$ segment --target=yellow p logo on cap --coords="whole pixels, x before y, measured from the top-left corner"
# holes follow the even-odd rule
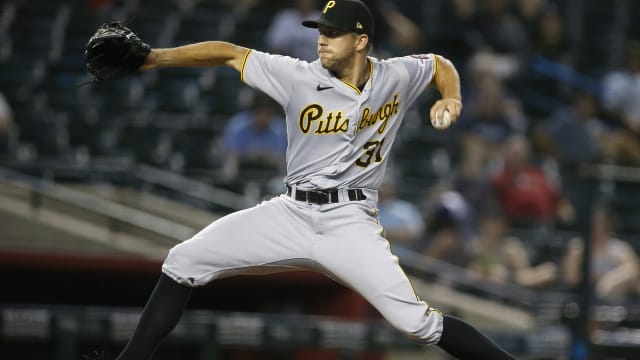
[[[322,12],[323,12],[323,14],[327,12],[327,10],[334,7],[335,5],[335,1],[331,0],[333,1],[328,1],[324,8]]]

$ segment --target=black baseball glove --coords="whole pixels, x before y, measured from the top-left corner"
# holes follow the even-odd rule
[[[145,43],[134,33],[129,28],[114,20],[109,23],[102,24],[89,40],[85,48],[84,59],[88,71],[95,77],[98,82],[107,81],[121,77],[135,72],[141,67],[144,62],[146,57],[151,51],[151,47]]]

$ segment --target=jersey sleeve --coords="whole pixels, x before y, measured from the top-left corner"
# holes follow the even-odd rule
[[[397,58],[407,72],[408,78],[408,83],[409,103],[413,103],[431,82],[437,70],[436,68],[435,55],[433,54],[419,54],[417,55],[411,55]]]
[[[251,50],[247,55],[241,71],[241,80],[248,85],[261,91],[268,95],[285,108],[290,97],[296,78],[296,69],[303,65],[300,60],[285,56],[269,54],[255,50]]]

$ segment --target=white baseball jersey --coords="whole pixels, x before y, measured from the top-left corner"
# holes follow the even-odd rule
[[[290,193],[281,195],[254,207],[228,215],[214,222],[188,240],[172,248],[163,266],[163,272],[183,285],[200,286],[219,278],[241,274],[260,274],[297,269],[309,269],[323,273],[360,293],[395,327],[424,344],[436,344],[442,333],[442,315],[417,297],[397,258],[391,252],[377,214],[377,188],[382,181],[387,157],[403,117],[409,107],[430,82],[435,72],[434,55],[413,56],[383,60],[369,58],[371,75],[362,91],[335,78],[317,61],[310,63],[287,57],[272,55],[253,50],[247,55],[241,74],[243,81],[273,97],[285,109],[288,135],[287,174],[285,180],[291,189]],[[295,194],[313,189],[337,189],[337,201],[322,204],[297,200]],[[346,196],[354,189],[361,191],[367,198]]]

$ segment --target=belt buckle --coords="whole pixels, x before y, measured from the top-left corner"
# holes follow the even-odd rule
[[[328,194],[321,191],[311,190],[306,192],[306,197],[307,203],[315,203],[320,205],[330,202],[326,199],[328,199]]]

